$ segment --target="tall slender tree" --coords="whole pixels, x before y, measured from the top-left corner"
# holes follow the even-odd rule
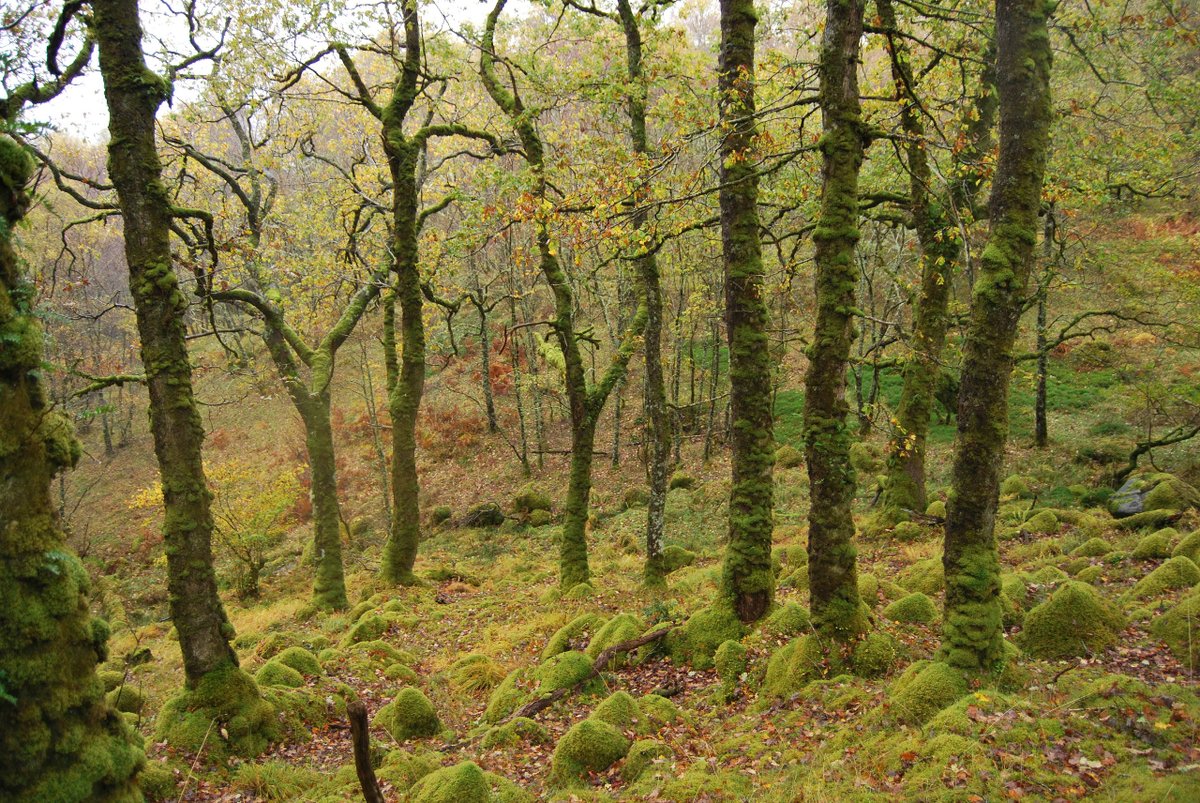
[[[67,544],[50,491],[53,476],[74,466],[81,453],[67,417],[50,406],[42,376],[43,332],[35,307],[35,291],[14,248],[12,234],[31,203],[28,185],[35,163],[26,148],[9,135],[25,105],[49,101],[83,70],[93,54],[93,40],[88,33],[71,64],[59,71],[55,55],[79,6],[71,4],[58,20],[51,49],[49,81],[22,81],[0,98],[0,422],[0,635],[0,779],[0,798],[13,801],[140,801],[135,778],[145,762],[139,739],[118,712],[108,706],[95,668],[107,655],[108,626],[89,612],[89,573]],[[7,60],[4,71],[18,66]]]
[[[980,259],[965,346],[958,409],[958,428],[943,559],[946,582],[945,613],[940,656],[946,663],[968,672],[994,672],[1005,659],[999,591],[999,562],[994,530],[1000,474],[1008,428],[1008,394],[1018,322],[1026,306],[1026,294],[1033,261],[1052,114],[1050,84],[1051,53],[1046,21],[1053,5],[1043,0],[997,0],[995,8],[999,126],[999,154],[990,202],[990,236]]]
[[[818,60],[823,131],[820,143],[823,163],[821,207],[814,233],[817,314],[805,380],[804,439],[810,487],[809,534],[809,571],[812,614],[819,633],[847,642],[865,632],[868,626],[858,591],[852,504],[856,478],[849,457],[851,434],[847,423],[846,372],[854,331],[854,314],[858,276],[854,256],[859,234],[858,180],[868,134],[861,116],[857,75],[863,26],[862,0],[827,0],[826,26]]]

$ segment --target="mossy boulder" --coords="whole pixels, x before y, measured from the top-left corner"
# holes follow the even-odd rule
[[[681,546],[674,544],[666,546],[663,550],[662,556],[664,573],[669,574],[693,564],[697,557],[696,553]]]
[[[461,523],[466,527],[489,528],[499,527],[505,522],[506,517],[499,505],[493,502],[486,502],[471,507],[464,516]]]
[[[316,677],[321,676],[323,672],[319,662],[314,654],[305,648],[298,646],[292,646],[279,653],[274,660],[295,670],[305,677]]]
[[[1200,570],[1194,562],[1182,555],[1171,558],[1160,565],[1150,573],[1137,582],[1129,594],[1133,599],[1143,599],[1159,595],[1167,591],[1189,587],[1200,583]]]
[[[782,469],[787,469],[796,468],[803,465],[804,457],[802,452],[789,444],[781,445],[776,451],[775,456],[775,467]]]
[[[494,797],[483,770],[473,762],[467,761],[431,772],[416,783],[411,792],[410,799],[413,803],[493,803]]]
[[[573,649],[584,647],[592,641],[595,635],[608,622],[604,617],[592,612],[588,612],[579,615],[563,626],[552,634],[541,654],[543,660]]]
[[[517,717],[499,726],[490,729],[484,736],[481,743],[485,749],[494,749],[498,747],[514,746],[521,743],[546,744],[551,741],[550,733],[544,726],[532,719],[525,717]]]
[[[1025,617],[1023,629],[1018,640],[1022,649],[1034,657],[1052,659],[1084,655],[1100,651],[1114,643],[1126,623],[1124,617],[1116,608],[1101,597],[1093,587],[1077,581],[1069,581],[1063,583],[1046,601],[1030,610]]]
[[[1180,516],[1179,512],[1172,510],[1150,510],[1118,519],[1114,523],[1118,529],[1129,531],[1136,531],[1166,527],[1176,521]]]
[[[932,596],[942,590],[945,582],[943,565],[941,557],[933,557],[916,562],[900,573],[898,577],[898,584],[912,592],[919,592]]]
[[[1093,537],[1075,547],[1070,554],[1077,557],[1100,557],[1107,554],[1112,551],[1112,547],[1108,542],[1101,538],[1097,537]]]
[[[1154,485],[1147,493],[1143,501],[1143,509],[1147,511],[1164,510],[1184,510],[1191,507],[1200,507],[1200,491],[1187,483],[1170,474],[1158,474],[1153,477]]]
[[[287,647],[299,645],[299,637],[294,633],[277,631],[266,634],[255,646],[254,652],[265,660],[269,660]],[[365,610],[370,610],[369,605]]]
[[[1024,499],[1030,499],[1034,496],[1028,479],[1019,475],[1010,475],[1001,484],[999,493],[1001,497]]]
[[[1195,592],[1186,597],[1163,614],[1154,619],[1150,629],[1153,635],[1165,642],[1174,655],[1191,671],[1196,672],[1200,667],[1200,592]]]
[[[413,665],[416,661],[416,656],[381,640],[370,640],[361,642],[351,645],[344,650],[344,654],[350,664],[352,669],[360,674],[365,674],[384,669],[394,664]],[[328,660],[322,660],[322,664],[329,664]]]
[[[255,676],[256,682],[264,686],[277,686],[291,688],[297,688],[304,685],[304,677],[300,672],[290,666],[284,664],[274,659],[264,664],[257,672]]]
[[[1025,521],[1022,527],[1026,532],[1045,535],[1057,532],[1059,525],[1059,520],[1053,511],[1045,509],[1040,511]]]
[[[350,629],[342,641],[342,646],[345,647],[363,642],[379,640],[382,635],[388,630],[389,622],[383,616],[375,614],[361,616]]]
[[[721,682],[721,690],[724,697],[728,699],[733,695],[742,683],[742,677],[747,668],[747,649],[739,641],[730,639],[720,644],[714,655],[714,664]]]
[[[1097,581],[1101,580],[1104,574],[1104,569],[1100,566],[1090,566],[1079,571],[1074,577],[1077,581],[1095,585]]]
[[[592,599],[596,594],[595,588],[589,583],[583,581],[572,586],[561,594],[563,599],[576,600],[583,600]]]
[[[682,713],[677,705],[667,698],[656,694],[647,694],[638,699],[639,708],[650,724],[661,726],[676,724],[682,717]]]
[[[199,753],[203,747],[208,760],[219,761],[231,754],[250,759],[262,753],[270,742],[278,738],[279,733],[275,707],[262,697],[253,679],[235,666],[230,665],[204,675],[194,688],[186,690],[167,701],[157,715],[155,740],[190,753]]]
[[[911,521],[901,521],[892,528],[891,535],[892,539],[898,542],[905,543],[909,543],[921,540],[926,531],[918,523]]]
[[[382,673],[385,678],[389,680],[398,681],[407,685],[416,684],[419,680],[418,674],[410,667],[404,664],[398,663],[393,663],[386,667]]]
[[[688,664],[699,670],[712,668],[714,656],[718,647],[727,640],[740,640],[745,633],[745,628],[729,605],[719,603],[696,611],[680,628],[668,635],[668,649],[673,661],[679,665]]]
[[[552,507],[552,501],[549,495],[540,489],[532,482],[522,487],[515,495],[513,499],[513,509],[517,514],[527,517],[535,510],[550,511]]]
[[[690,803],[694,801],[739,801],[751,799],[753,790],[749,776],[735,771],[714,770],[702,761],[698,761],[688,768],[683,774],[665,781],[658,795],[658,799],[680,803]]]
[[[660,760],[668,759],[673,755],[671,749],[662,742],[655,740],[639,740],[633,743],[626,756],[621,769],[621,776],[626,783],[634,783],[651,766]]]
[[[1197,530],[1184,537],[1172,551],[1172,556],[1182,556],[1187,558],[1200,565],[1200,530]]]
[[[125,672],[112,670],[99,670],[97,675],[101,682],[106,693],[112,691],[122,685],[126,682],[127,676]]]
[[[379,709],[373,720],[374,725],[386,731],[397,741],[402,742],[410,739],[436,736],[441,730],[440,720],[431,702],[419,689],[407,687],[400,690],[392,702]]]
[[[627,489],[623,497],[623,507],[627,510],[646,507],[649,502],[649,493],[647,489],[643,487],[638,486]]]
[[[868,678],[879,677],[887,673],[900,659],[902,652],[901,644],[887,632],[875,631],[867,634],[856,643],[851,654],[850,667],[856,676]]]
[[[852,466],[859,475],[872,475],[881,467],[878,450],[868,444],[860,441],[849,444],[849,458]]]
[[[805,633],[811,629],[811,623],[807,608],[794,602],[788,602],[779,607],[767,617],[762,626],[763,632],[773,636],[792,637]]]
[[[484,722],[495,724],[504,720],[532,698],[532,689],[534,685],[531,669],[523,667],[513,671],[493,690],[483,715]]]
[[[528,524],[532,527],[543,527],[549,525],[553,520],[553,515],[550,511],[538,509],[531,512],[528,517]]]
[[[892,603],[884,609],[883,613],[886,618],[896,622],[909,623],[928,624],[934,621],[938,614],[936,606],[933,600],[925,594],[916,592]]]
[[[453,516],[453,511],[451,507],[447,505],[440,505],[433,508],[430,515],[431,523],[436,526],[449,522]]]
[[[605,649],[636,638],[644,632],[645,628],[644,622],[634,614],[628,613],[619,613],[602,626],[587,646],[585,652],[590,659],[596,659]],[[624,653],[613,657],[607,664],[607,668],[612,669],[620,668],[628,663],[630,659],[630,653]]]
[[[585,785],[588,772],[602,772],[626,756],[631,746],[630,742],[614,725],[592,718],[577,723],[559,740],[553,755],[548,783],[553,788],[570,788]]]
[[[923,724],[935,715],[968,693],[968,684],[962,672],[942,662],[920,661],[909,667],[894,683],[890,691],[892,715],[900,722],[911,725]]]
[[[695,485],[696,481],[694,477],[684,471],[680,470],[673,473],[669,481],[669,490],[682,489],[692,489]]]
[[[941,519],[945,519],[947,515],[947,507],[945,501],[939,499],[935,499],[928,504],[925,511],[927,516],[935,517]]]
[[[1130,554],[1135,560],[1154,560],[1170,558],[1172,551],[1172,544],[1178,533],[1174,528],[1163,528],[1141,538]]]
[[[569,651],[552,657],[534,670],[533,676],[538,682],[537,695],[544,695],[559,689],[568,689],[589,678],[592,673],[592,661],[585,653],[577,651]]]
[[[589,717],[608,723],[623,731],[636,728],[640,729],[643,717],[637,701],[627,692],[619,689],[596,706]]]
[[[106,699],[111,707],[120,712],[135,714],[140,714],[145,704],[145,697],[139,690],[128,684],[119,686],[108,693]]]

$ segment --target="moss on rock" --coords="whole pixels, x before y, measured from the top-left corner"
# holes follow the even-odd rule
[[[548,744],[551,740],[550,733],[544,726],[532,719],[525,717],[517,717],[499,726],[490,729],[484,736],[481,743],[485,749],[493,749],[499,747],[514,746],[523,742],[538,744]]]
[[[590,643],[594,635],[608,622],[605,618],[595,613],[588,612],[579,615],[560,628],[551,636],[541,654],[543,660],[578,647],[582,647]]]
[[[588,678],[592,671],[592,662],[585,653],[577,651],[569,651],[552,657],[534,670],[533,676],[538,682],[537,695],[544,695],[559,689],[567,689]]]
[[[483,715],[484,721],[493,724],[501,722],[532,698],[532,671],[523,667],[513,671],[493,690]]]
[[[644,622],[638,617],[629,613],[619,613],[603,625],[589,643],[585,651],[589,658],[596,659],[604,650],[628,640],[634,639],[641,635],[645,629]],[[607,668],[614,669],[624,666],[631,658],[627,653],[616,656],[608,662]]]
[[[145,697],[139,690],[129,685],[122,685],[109,692],[106,698],[109,705],[117,711],[134,714],[140,714],[145,704]]]
[[[401,690],[392,702],[379,709],[372,721],[374,725],[385,730],[395,739],[400,742],[415,738],[436,736],[441,730],[440,720],[431,702],[421,691],[412,687],[406,687]]]
[[[628,730],[640,725],[642,720],[642,714],[637,701],[627,692],[619,689],[596,706],[589,717],[605,722],[623,731]]]
[[[730,699],[741,684],[742,677],[747,668],[747,650],[739,641],[730,639],[724,642],[718,647],[714,655],[714,664],[721,682],[721,694],[726,699]]]
[[[550,511],[552,507],[552,501],[547,493],[541,490],[532,482],[522,487],[513,498],[513,507],[515,512],[526,517],[535,510]]]
[[[1019,638],[1020,647],[1032,656],[1049,659],[1083,655],[1099,651],[1114,643],[1120,630],[1125,627],[1125,619],[1117,609],[1101,597],[1092,587],[1078,581],[1070,581],[1062,584],[1049,599],[1029,611],[1024,620],[1024,626]]]
[[[411,792],[410,800],[414,803],[492,803],[493,795],[484,772],[478,765],[469,760],[458,764],[433,771],[417,782]]]
[[[856,675],[867,678],[879,677],[887,673],[900,659],[902,652],[901,644],[888,633],[880,631],[869,632],[855,644],[850,659],[850,665]]]
[[[1043,509],[1025,521],[1022,528],[1029,533],[1038,534],[1051,534],[1057,532],[1059,525],[1059,520],[1053,511]]]
[[[658,694],[647,694],[638,699],[639,708],[650,724],[661,726],[675,724],[682,718],[682,714],[678,706],[669,699]]]
[[[776,636],[790,637],[800,635],[807,632],[811,629],[811,622],[807,609],[795,602],[788,602],[778,608],[765,619],[762,628],[765,633]]]
[[[943,589],[945,581],[943,564],[940,556],[918,561],[900,573],[898,577],[898,583],[909,591],[924,593],[932,596]]]
[[[962,672],[942,662],[921,661],[914,664],[897,679],[891,690],[891,710],[895,718],[902,723],[913,725],[922,724],[968,693],[968,684]]]
[[[604,771],[628,754],[631,742],[611,724],[592,718],[577,723],[559,740],[553,755],[548,783],[552,788],[569,788],[584,785],[587,773]]]
[[[347,647],[358,643],[378,640],[388,630],[388,621],[382,616],[375,614],[361,616],[353,625],[342,640],[342,646]]]
[[[699,670],[712,668],[714,656],[718,647],[727,640],[740,640],[745,633],[745,628],[730,606],[720,603],[696,611],[680,628],[668,635],[668,648],[673,661],[677,664],[689,664]]]
[[[775,453],[775,467],[782,469],[787,469],[796,468],[802,465],[804,460],[802,452],[789,444],[784,444],[777,449]]]
[[[885,608],[883,612],[884,616],[893,621],[907,623],[929,624],[937,618],[937,609],[932,599],[924,593],[916,592],[894,602]]]
[[[195,688],[186,690],[169,700],[158,713],[155,739],[181,750],[196,754],[203,748],[209,760],[220,761],[231,754],[243,757],[254,757],[262,753],[270,742],[278,738],[279,734],[275,708],[263,698],[253,679],[235,666],[229,665],[204,676]]]
[[[1184,537],[1172,551],[1172,556],[1182,556],[1187,558],[1200,565],[1200,530],[1197,530]]]
[[[1163,614],[1154,619],[1150,629],[1155,637],[1165,642],[1174,655],[1190,670],[1194,672],[1200,668],[1200,592],[1195,592],[1186,597]]]
[[[283,665],[292,668],[305,677],[317,677],[323,674],[320,664],[315,656],[308,650],[299,646],[293,646],[281,651],[274,660]]]
[[[632,783],[639,779],[648,768],[660,760],[668,759],[673,755],[671,749],[662,742],[655,740],[639,740],[634,742],[627,754],[621,769],[621,776],[626,783]]]
[[[1141,538],[1130,554],[1135,560],[1154,560],[1170,558],[1172,552],[1172,543],[1179,533],[1173,528],[1163,528]]]
[[[943,500],[935,499],[928,504],[925,511],[927,516],[945,519],[947,515],[947,509],[946,504]]]
[[[669,490],[682,489],[692,489],[695,485],[695,479],[689,474],[681,470],[679,470],[673,473],[669,481]]]
[[[891,535],[893,540],[904,543],[909,543],[919,541],[925,535],[925,531],[918,523],[911,521],[900,521],[892,528]]]
[[[1077,557],[1100,557],[1107,554],[1112,551],[1112,547],[1108,542],[1101,538],[1097,537],[1093,537],[1075,547],[1070,554]]]
[[[665,574],[669,574],[685,567],[690,566],[696,561],[697,556],[695,552],[686,549],[676,544],[670,544],[665,547],[662,554],[663,570]]]
[[[1001,497],[1023,499],[1030,499],[1034,497],[1028,479],[1019,475],[1014,474],[1006,478],[1001,484],[999,493]]]
[[[1200,583],[1200,570],[1194,562],[1184,556],[1175,556],[1166,561],[1136,583],[1128,595],[1134,599],[1143,599],[1159,595],[1167,591],[1189,587]]]

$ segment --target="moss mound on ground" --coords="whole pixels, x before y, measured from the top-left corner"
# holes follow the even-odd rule
[[[1129,531],[1165,527],[1177,519],[1179,515],[1177,511],[1171,510],[1149,510],[1116,520],[1114,523],[1117,528]]]
[[[406,687],[401,690],[392,702],[379,709],[373,720],[373,724],[388,732],[397,741],[402,742],[410,739],[436,736],[441,729],[441,723],[431,702],[421,691],[412,687]]]
[[[1125,619],[1117,609],[1105,600],[1090,586],[1077,581],[1070,581],[1062,584],[1048,600],[1028,611],[1019,640],[1022,649],[1036,657],[1049,659],[1083,655],[1101,650],[1115,642],[1119,631],[1125,627]]]
[[[627,755],[632,743],[611,724],[592,718],[577,723],[560,739],[554,751],[548,783],[553,788],[567,788],[584,785],[587,772],[602,772]]]
[[[916,592],[892,603],[884,609],[883,614],[889,619],[897,622],[927,624],[937,619],[937,609],[933,600],[925,594]]]
[[[944,570],[941,557],[934,557],[918,561],[900,573],[898,580],[898,584],[912,592],[924,593],[931,596],[942,590],[944,586]]]
[[[811,629],[811,622],[807,609],[795,602],[788,602],[776,609],[764,622],[762,628],[764,632],[771,635],[788,637],[795,636],[805,633]]]
[[[947,509],[946,504],[943,500],[937,499],[930,502],[927,506],[925,513],[929,516],[945,519],[947,515]]]
[[[262,666],[255,675],[255,679],[258,684],[265,686],[277,686],[291,688],[297,688],[304,685],[304,679],[300,672],[278,661],[273,659]]]
[[[1050,534],[1056,532],[1059,527],[1059,520],[1052,510],[1042,510],[1025,521],[1022,526],[1025,531],[1036,534]]]
[[[581,614],[560,628],[551,636],[541,654],[543,660],[579,647],[583,647],[592,641],[594,635],[605,625],[607,620],[598,614],[589,612]]]
[[[513,509],[519,514],[526,516],[537,510],[548,511],[552,510],[552,501],[547,493],[537,488],[535,484],[529,483],[522,487],[515,495],[513,499]]]
[[[559,689],[571,688],[591,675],[592,662],[585,653],[575,651],[569,651],[552,657],[533,671],[534,678],[538,681],[537,695],[544,695]]]
[[[1108,542],[1101,538],[1097,537],[1093,537],[1074,548],[1070,554],[1077,557],[1100,557],[1109,553],[1112,551],[1112,547]]]
[[[1174,655],[1190,670],[1194,672],[1200,669],[1200,592],[1195,592],[1186,597],[1163,614],[1157,617],[1151,625],[1151,633],[1166,643]]]
[[[694,487],[696,481],[692,476],[681,470],[679,470],[672,475],[669,481],[669,490],[680,489],[690,489]]]
[[[1200,506],[1200,491],[1172,475],[1168,474],[1158,474],[1151,477],[1153,486],[1146,495],[1143,501],[1143,511],[1167,510],[1181,511],[1191,507]]]
[[[1178,532],[1172,528],[1163,528],[1141,538],[1130,554],[1136,560],[1150,560],[1165,559],[1171,556],[1173,540],[1178,537]]]
[[[663,561],[663,569],[664,573],[669,574],[693,564],[697,557],[696,553],[676,544],[672,544],[665,547],[662,555]]]
[[[896,719],[903,723],[913,725],[922,724],[966,694],[968,686],[965,676],[958,670],[942,662],[921,661],[913,664],[894,683],[891,690],[892,705],[891,710]]]
[[[350,629],[342,641],[342,647],[348,647],[359,643],[378,640],[388,629],[389,623],[385,618],[377,614],[363,615]]]
[[[643,717],[638,702],[626,691],[617,691],[597,705],[589,717],[608,723],[623,731],[633,728],[641,723]]]
[[[1200,565],[1200,530],[1197,530],[1184,537],[1174,549],[1171,556],[1182,556],[1187,558]]]
[[[145,698],[140,691],[129,685],[122,685],[111,691],[106,697],[108,704],[117,711],[126,713],[139,714],[145,704]]]
[[[287,648],[279,653],[274,660],[285,666],[289,667],[306,677],[317,677],[323,674],[320,664],[314,654],[301,646],[293,646]]]
[[[643,621],[638,617],[629,613],[620,613],[603,625],[589,643],[585,651],[588,656],[594,660],[606,649],[626,641],[634,639],[641,635],[645,629]],[[607,668],[615,669],[627,664],[630,659],[630,653],[625,653],[616,656],[608,662]]]
[[[1169,559],[1137,582],[1129,594],[1133,599],[1143,599],[1156,596],[1170,590],[1185,588],[1200,583],[1200,570],[1194,562],[1184,556],[1177,556]]]
[[[473,762],[466,761],[459,764],[434,771],[418,781],[412,790],[411,799],[414,803],[491,803],[493,796],[483,770]]]
[[[530,669],[522,667],[513,671],[493,690],[483,715],[484,721],[493,724],[501,722],[533,697],[530,688],[532,684],[531,677],[532,673]]]
[[[187,752],[198,753],[204,746],[206,757],[219,762],[230,754],[251,758],[261,754],[270,742],[279,737],[275,708],[262,697],[253,679],[235,666],[230,665],[204,676],[194,689],[186,690],[168,701],[158,714],[155,739]]]
[[[918,523],[911,521],[902,521],[893,526],[891,534],[893,539],[900,542],[909,543],[920,540],[925,535],[925,531]]]
[[[775,463],[776,467],[783,469],[795,468],[801,466],[804,460],[802,452],[789,444],[784,444],[777,449],[775,453]]]
[[[726,699],[730,699],[741,684],[743,675],[747,668],[747,649],[737,640],[727,640],[720,645],[714,655],[714,664],[721,682],[721,694]]]
[[[668,698],[652,693],[641,697],[638,702],[639,708],[650,724],[661,726],[674,724],[682,718],[681,710]]]
[[[1020,475],[1011,475],[1002,482],[999,493],[1003,497],[1026,499],[1034,497],[1028,480]]]
[[[851,654],[850,665],[855,675],[866,678],[878,677],[887,673],[899,660],[902,650],[900,643],[888,633],[879,631],[866,634],[855,646]]]
[[[655,740],[637,740],[630,748],[621,769],[621,776],[628,783],[634,783],[652,764],[661,759],[669,759],[672,755],[671,749],[663,743]]]
[[[493,749],[497,747],[511,746],[524,742],[543,744],[549,743],[551,739],[549,731],[539,723],[532,719],[525,717],[519,717],[489,730],[482,739],[482,746],[486,749]]]
[[[717,604],[697,611],[683,625],[668,636],[668,649],[674,662],[681,665],[687,663],[700,670],[712,668],[714,656],[718,647],[727,640],[740,640],[745,632],[745,628],[729,605]]]

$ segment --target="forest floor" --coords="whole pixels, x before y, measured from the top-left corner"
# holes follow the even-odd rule
[[[890,533],[858,539],[860,587],[880,630],[902,645],[892,665],[878,678],[837,675],[780,695],[767,680],[769,658],[805,631],[805,568],[807,478],[803,467],[777,469],[776,532],[781,617],[744,637],[745,666],[723,678],[705,657],[691,665],[652,645],[535,717],[540,727],[497,735],[498,687],[527,696],[549,643],[564,625],[586,621],[558,645],[583,651],[604,623],[619,617],[633,632],[683,623],[715,598],[725,533],[728,466],[722,447],[703,463],[699,436],[684,443],[682,464],[694,483],[668,495],[667,540],[695,554],[695,562],[670,574],[667,592],[652,594],[640,587],[645,509],[625,506],[626,491],[643,485],[641,464],[628,444],[620,466],[598,461],[590,536],[592,587],[563,595],[557,585],[557,522],[533,527],[514,517],[492,530],[429,524],[416,569],[427,586],[387,589],[374,578],[384,533],[375,453],[358,383],[343,378],[335,410],[345,519],[363,521],[345,543],[352,611],[316,614],[307,607],[311,574],[302,557],[311,527],[297,523],[273,547],[258,601],[226,599],[244,669],[255,674],[288,646],[306,648],[320,663],[295,692],[303,714],[282,739],[254,761],[219,761],[219,732],[198,752],[155,741],[155,715],[182,684],[181,662],[166,617],[162,551],[156,517],[135,501],[155,478],[145,431],[111,459],[94,458],[68,480],[74,543],[97,574],[97,607],[113,624],[110,664],[144,703],[132,717],[146,738],[150,799],[198,801],[359,800],[343,698],[356,695],[374,715],[408,685],[427,696],[441,722],[437,735],[403,741],[378,724],[373,728],[385,796],[390,800],[416,799],[420,776],[468,760],[483,768],[498,799],[629,800],[1200,800],[1200,681],[1151,629],[1198,586],[1197,578],[1133,588],[1161,566],[1200,524],[1195,508],[1143,531],[1126,529],[1104,510],[1101,489],[1131,435],[1127,381],[1108,354],[1085,345],[1056,354],[1051,369],[1051,448],[1031,449],[1031,364],[1020,364],[1013,391],[1013,438],[1004,473],[1020,477],[1002,500],[999,517],[1008,640],[1021,646],[1026,615],[1071,582],[1084,581],[1122,615],[1115,640],[1081,657],[1041,659],[1022,653],[1002,688],[976,688],[941,713],[917,723],[895,702],[909,667],[932,657],[939,641],[940,615],[903,623],[883,613],[897,599],[921,591],[941,609],[940,526],[936,511],[902,541]],[[432,379],[422,445],[423,511],[449,505],[456,520],[471,504],[493,500],[509,512],[515,490],[527,482],[511,452],[516,416],[501,419],[509,436],[487,434],[473,405],[439,386],[473,381],[467,352]],[[200,372],[212,465],[261,464],[271,470],[298,465],[303,437],[283,398],[252,384],[235,385],[213,366]],[[642,706],[617,729],[643,747],[564,786],[552,774],[556,742],[620,690]],[[883,437],[875,432],[858,455],[860,525],[869,519]],[[942,425],[931,434],[930,499],[945,500],[952,427]],[[532,478],[559,512],[565,492],[565,458],[552,454]],[[779,440],[796,442],[799,393],[784,389],[777,400]],[[1134,364],[1163,351],[1151,335],[1132,333],[1112,345]],[[1181,447],[1159,456],[1195,485],[1198,478],[1196,452]],[[564,442],[561,418],[549,427],[550,446]],[[881,396],[897,393],[896,377],[883,377]],[[347,358],[340,374],[352,377],[363,368]],[[610,429],[597,448],[612,448]]]

